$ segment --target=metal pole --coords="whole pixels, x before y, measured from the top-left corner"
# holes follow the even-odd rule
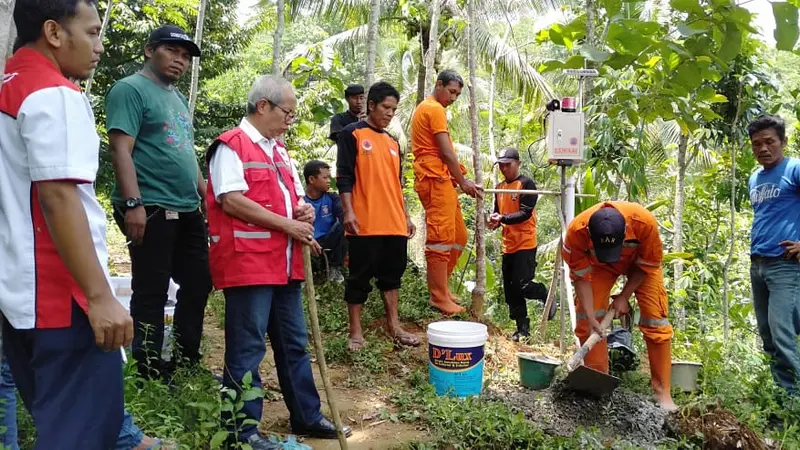
[[[566,264],[562,262],[559,268],[560,290],[560,300],[561,304],[560,313],[560,333],[559,337],[560,349],[562,353],[566,350],[565,314],[564,311],[568,304],[566,286],[568,282],[567,278],[568,276],[565,269]],[[559,213],[560,217],[560,223],[562,227],[562,245],[566,232],[566,226],[568,223],[564,214],[566,207],[566,198],[562,195],[560,198],[561,205]],[[561,181],[560,186],[561,192],[565,192],[566,188],[566,167],[561,165]]]
[[[501,189],[484,189],[484,193],[491,194],[501,194],[505,193],[514,194],[524,194],[547,195],[560,196],[561,192],[554,191],[538,190],[523,190]],[[575,182],[574,178],[570,178],[571,182],[572,190],[572,197],[578,197],[593,198],[597,196],[593,194],[575,194],[574,191]],[[574,202],[572,202],[572,210],[574,216]]]

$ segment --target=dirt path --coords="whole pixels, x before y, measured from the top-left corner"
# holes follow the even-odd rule
[[[340,365],[332,365],[329,370],[336,394],[342,419],[346,425],[352,427],[353,435],[348,439],[349,449],[354,450],[387,450],[415,440],[425,440],[426,432],[412,424],[391,420],[390,416],[393,410],[389,401],[391,393],[389,387],[394,385],[393,377],[411,369],[400,363],[394,363],[387,367],[385,373],[376,376],[372,386],[361,388],[350,387],[349,378],[359,374],[351,373],[352,368]],[[263,409],[262,425],[258,428],[263,432],[285,436],[289,434],[289,414],[281,395],[271,350],[267,349],[267,356],[260,366],[263,387],[267,393]],[[204,329],[205,341],[205,363],[215,375],[222,375],[224,359],[224,331],[220,329],[218,319],[209,312],[206,316]],[[315,381],[322,403],[322,412],[330,417],[327,398],[317,364],[312,364]],[[316,450],[339,449],[338,440],[305,439],[301,441]],[[424,348],[415,349],[412,364],[417,365],[419,360],[428,357]]]

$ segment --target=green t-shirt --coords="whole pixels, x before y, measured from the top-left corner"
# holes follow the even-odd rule
[[[189,117],[188,104],[185,97],[172,87],[164,88],[138,72],[115,83],[106,96],[107,131],[118,130],[136,139],[132,155],[143,203],[148,206],[154,205],[178,212],[190,212],[199,208],[200,198],[197,190],[198,178],[198,165],[194,149],[193,125]],[[112,201],[119,206],[125,202],[116,183],[112,192]]]

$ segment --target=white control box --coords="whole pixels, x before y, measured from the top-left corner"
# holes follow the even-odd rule
[[[557,163],[576,164],[584,161],[584,147],[583,143],[584,131],[584,116],[582,112],[573,112],[551,111],[548,117],[547,130],[547,140],[548,158],[551,163]]]

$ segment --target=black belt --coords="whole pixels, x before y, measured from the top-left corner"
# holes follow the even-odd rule
[[[752,255],[751,253],[750,257],[751,261],[758,262],[764,262],[787,261],[792,261],[796,263],[799,261],[796,258],[788,259],[783,256],[772,256]]]

